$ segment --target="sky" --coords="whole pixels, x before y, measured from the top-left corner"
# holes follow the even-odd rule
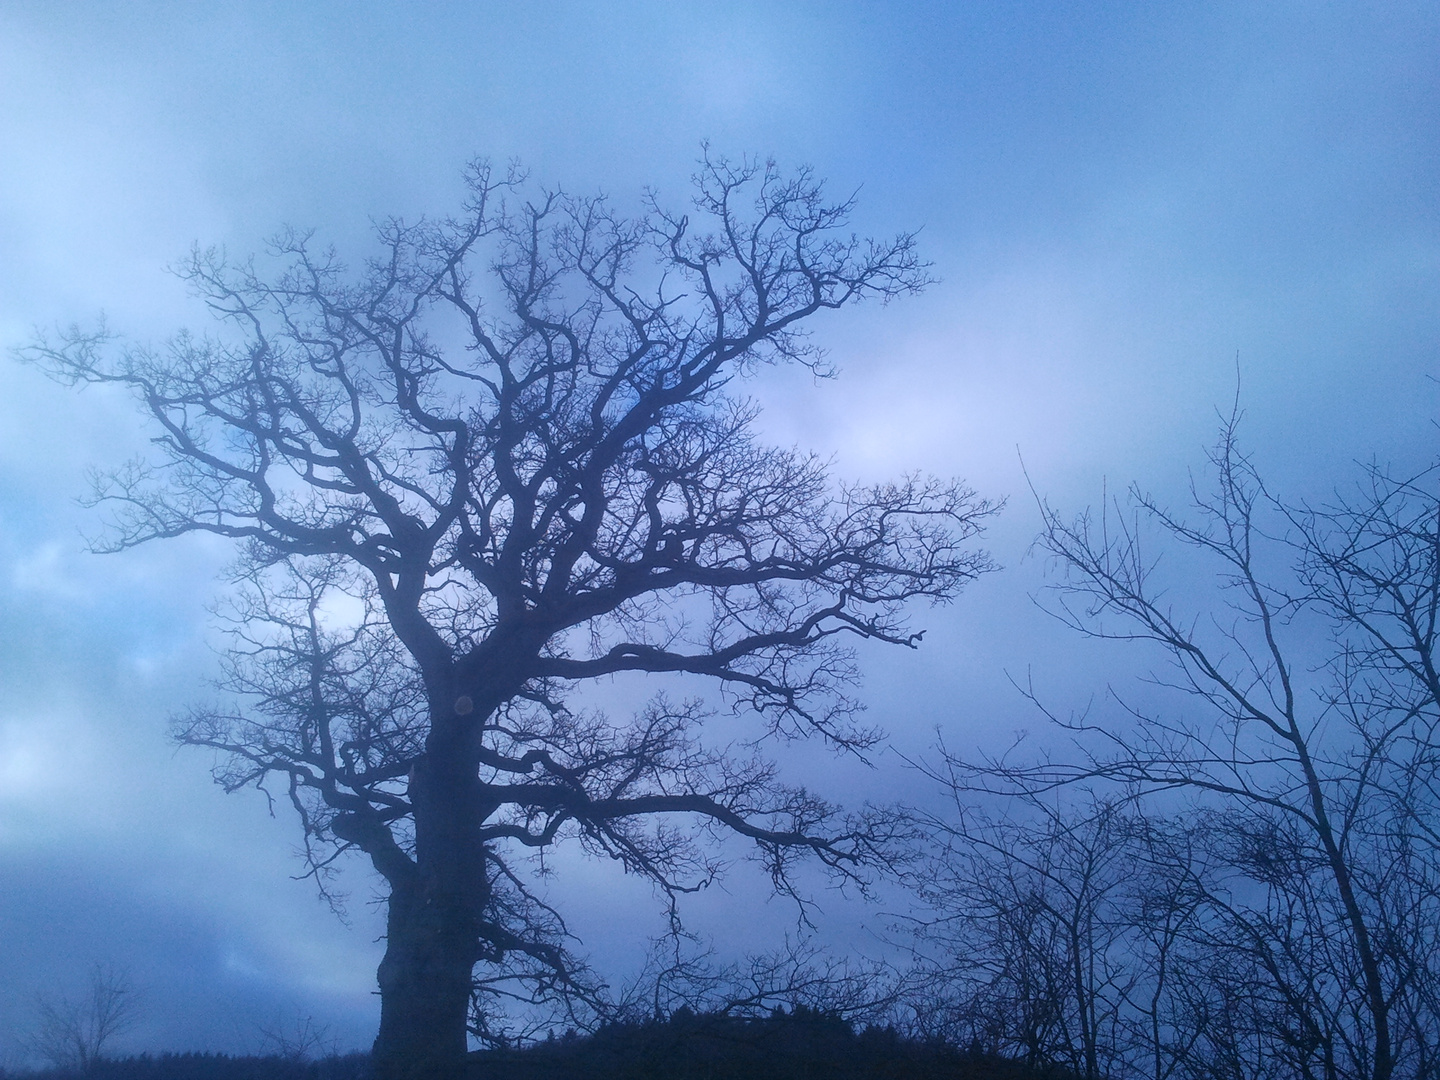
[[[680,204],[701,146],[811,166],[839,193],[858,192],[857,229],[881,235],[914,228],[939,280],[920,297],[846,311],[815,329],[840,375],[819,384],[802,371],[768,370],[751,384],[768,438],[830,455],[835,476],[873,481],[913,471],[963,476],[983,494],[1010,500],[986,542],[1003,567],[948,608],[915,612],[927,635],[920,651],[862,650],[863,699],[896,748],[867,767],[797,748],[786,767],[828,780],[838,801],[914,797],[917,779],[901,763],[934,743],[987,747],[1041,723],[1008,680],[1027,671],[1060,707],[1082,704],[1133,660],[1069,636],[1031,602],[1048,571],[1028,548],[1040,524],[1031,488],[1069,513],[1132,481],[1176,503],[1239,388],[1245,444],[1273,486],[1295,497],[1323,498],[1366,460],[1413,466],[1435,458],[1440,383],[1440,9],[1429,3],[740,3],[52,3],[12,0],[0,6],[0,349],[23,345],[38,328],[96,318],[143,342],[207,320],[168,270],[197,242],[244,255],[289,223],[362,254],[372,219],[443,212],[457,204],[467,159],[520,160],[538,179],[633,206],[646,186]],[[261,1025],[312,1015],[340,1048],[367,1045],[379,1010],[373,989],[382,921],[374,881],[358,863],[346,871],[343,921],[300,879],[295,824],[253,792],[223,796],[201,756],[166,743],[167,717],[204,693],[217,665],[211,615],[226,545],[197,538],[105,557],[87,551],[100,522],[81,503],[88,471],[140,453],[146,433],[125,396],[64,388],[0,358],[0,1035],[1,1061],[33,1019],[36,994],[76,994],[95,962],[124,967],[144,995],[143,1019],[124,1049],[255,1049]],[[595,962],[620,979],[659,922],[654,897],[604,866],[574,864],[559,889]],[[728,950],[773,948],[795,914],[738,867],[726,887],[694,904],[693,923]],[[820,934],[858,949],[877,917],[820,893]]]

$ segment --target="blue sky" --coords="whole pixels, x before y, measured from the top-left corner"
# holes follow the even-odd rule
[[[647,184],[679,203],[700,144],[812,165],[839,192],[859,189],[858,227],[878,234],[917,227],[940,282],[919,298],[842,314],[817,329],[841,376],[820,386],[797,372],[769,371],[754,384],[770,437],[833,454],[836,475],[872,479],[914,470],[960,475],[1011,504],[989,540],[1005,569],[946,610],[916,614],[931,631],[920,653],[865,652],[865,699],[901,749],[921,751],[939,724],[953,743],[987,742],[1038,723],[1003,674],[1032,668],[1056,701],[1080,703],[1131,661],[1066,637],[1028,602],[1045,569],[1024,553],[1038,523],[1019,464],[1056,505],[1078,509],[1132,479],[1177,500],[1240,376],[1247,442],[1277,487],[1313,498],[1342,482],[1355,459],[1417,463],[1434,458],[1440,367],[1440,16],[1431,4],[810,3],[206,4],[10,3],[0,7],[0,346],[24,343],[32,328],[106,313],[115,328],[142,340],[206,321],[166,269],[196,241],[250,252],[283,223],[312,226],[347,251],[363,251],[370,218],[444,211],[456,200],[466,158],[520,159],[539,179],[633,203]],[[143,434],[123,397],[69,391],[13,364],[0,369],[0,929],[9,961],[0,972],[0,1050],[26,1022],[37,989],[74,987],[95,959],[128,964],[149,997],[135,1046],[243,1048],[274,1014],[315,1014],[344,1046],[369,1040],[378,925],[369,878],[355,872],[348,928],[293,879],[293,825],[252,795],[221,796],[196,754],[175,755],[163,738],[167,714],[203,691],[214,662],[205,601],[216,594],[224,545],[194,541],[109,558],[85,554],[85,472],[143,449]],[[575,892],[608,898],[576,921],[598,959],[620,971],[647,930],[648,895],[598,867],[574,867]],[[696,924],[732,943],[740,907],[758,949],[789,923],[740,872],[729,892],[697,904]],[[842,798],[887,797],[914,785],[890,758],[872,771],[828,766]],[[857,916],[836,902],[836,937],[854,941]]]

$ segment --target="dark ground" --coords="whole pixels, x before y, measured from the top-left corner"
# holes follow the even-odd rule
[[[764,1017],[731,1017],[694,1014],[682,1009],[667,1020],[608,1026],[591,1035],[567,1034],[519,1049],[482,1051],[471,1054],[464,1080],[1064,1080],[1059,1074],[1039,1071],[1010,1060],[966,1052],[946,1044],[906,1039],[887,1027],[856,1030],[845,1020],[803,1009]],[[99,1063],[86,1080],[365,1080],[368,1055],[354,1054],[312,1061],[202,1054],[136,1057]],[[68,1080],[76,1074],[48,1071],[30,1074],[31,1080]]]

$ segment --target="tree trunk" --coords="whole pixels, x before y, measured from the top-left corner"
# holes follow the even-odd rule
[[[373,1049],[373,1077],[377,1080],[429,1080],[456,1075],[467,1051],[466,1024],[472,973],[477,951],[474,934],[456,933],[442,906],[420,889],[411,894],[395,889],[389,900],[386,953],[378,969],[382,1019]]]
[[[479,929],[488,895],[483,846],[477,832],[479,823],[474,804],[478,785],[473,769],[438,769],[419,763],[411,787],[416,833],[416,873],[409,881],[391,882],[387,924],[387,950],[378,970],[382,1020],[373,1050],[373,1080],[446,1080],[459,1074],[468,1048],[466,1022],[474,967],[480,956]]]

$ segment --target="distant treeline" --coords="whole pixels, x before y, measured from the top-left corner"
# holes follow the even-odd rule
[[[1039,1080],[1061,1077],[1059,1073],[1038,1071],[1006,1059],[969,1052],[941,1042],[910,1039],[890,1028],[870,1027],[858,1030],[842,1018],[798,1006],[792,1013],[779,1010],[765,1017],[738,1017],[679,1010],[668,1019],[607,1025],[593,1034],[568,1033],[523,1048],[480,1050],[469,1057],[472,1080],[832,1080]],[[102,1061],[85,1075],[86,1080],[365,1080],[369,1055],[354,1054],[300,1062],[279,1057],[234,1057],[221,1054],[171,1054]],[[81,1074],[49,1071],[31,1074],[32,1080],[68,1080]]]
[[[517,1050],[488,1050],[471,1055],[473,1080],[568,1080],[577,1076],[592,1080],[861,1080],[1030,1080],[1059,1074],[1042,1073],[1006,1059],[969,1053],[943,1042],[909,1039],[891,1028],[869,1027],[858,1030],[844,1019],[800,1006],[790,1013],[779,1010],[765,1017],[696,1014],[682,1008],[665,1020],[607,1025],[588,1037],[572,1033]]]
[[[120,1059],[101,1059],[85,1072],[51,1069],[14,1075],[23,1075],[29,1080],[114,1080],[365,1080],[369,1072],[369,1054],[361,1053],[331,1056],[316,1060],[299,1060],[272,1055],[233,1056],[213,1053],[168,1053],[154,1056],[148,1054]],[[5,1080],[6,1073],[0,1069],[0,1080]]]

